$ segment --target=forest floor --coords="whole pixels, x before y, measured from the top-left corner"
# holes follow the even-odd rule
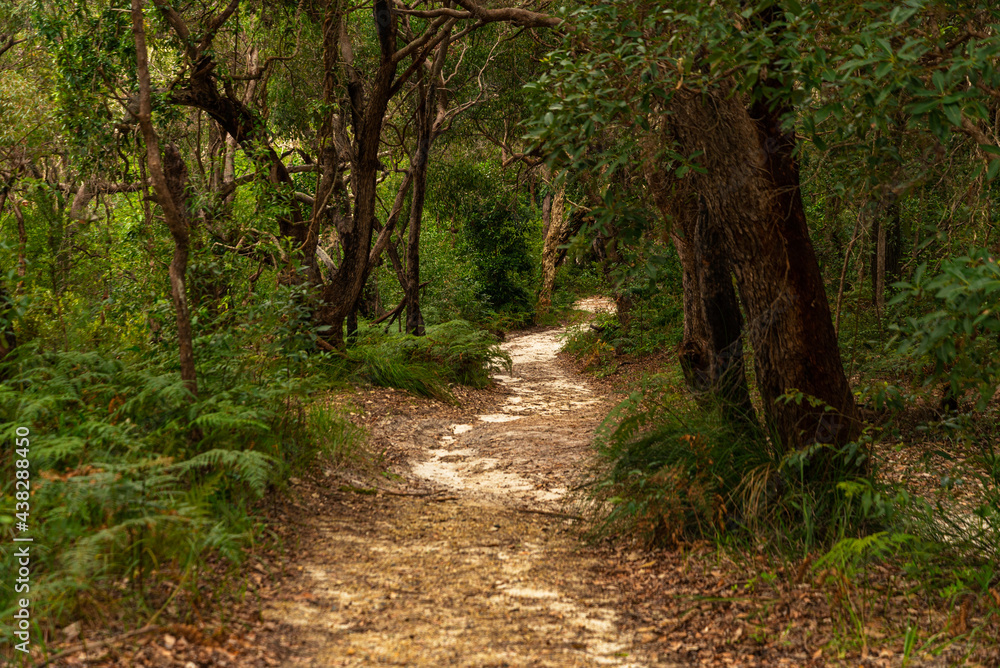
[[[781,562],[764,552],[726,551],[707,543],[664,552],[618,543],[586,544],[572,491],[582,480],[593,455],[590,437],[620,394],[580,373],[558,353],[565,329],[547,328],[518,333],[502,345],[513,357],[513,369],[484,390],[457,389],[458,406],[384,389],[367,389],[329,399],[369,433],[369,450],[382,456],[374,476],[322,466],[292,482],[291,495],[271,507],[270,522],[284,547],[258,551],[227,589],[243,592],[228,605],[216,605],[199,625],[164,624],[144,636],[68,654],[51,666],[284,666],[641,667],[666,666],[900,666],[906,618],[919,617],[923,636],[954,626],[952,611],[932,608],[915,596],[899,594],[898,582],[873,573],[865,590],[840,589],[810,568],[811,559]],[[963,643],[946,644],[937,654],[915,652],[909,666],[1000,665],[1000,655],[966,656]],[[609,306],[599,299],[580,304],[589,311]],[[976,609],[963,612],[962,624],[975,624]]]

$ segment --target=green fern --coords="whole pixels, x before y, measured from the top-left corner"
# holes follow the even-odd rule
[[[237,474],[241,480],[247,484],[254,494],[258,497],[262,496],[268,484],[271,473],[275,465],[275,458],[263,453],[247,450],[242,451],[237,450],[213,449],[197,455],[185,461],[173,465],[170,470],[179,474],[183,474],[207,468],[211,468],[231,471]]]

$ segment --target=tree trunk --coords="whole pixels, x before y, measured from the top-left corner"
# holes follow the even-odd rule
[[[0,285],[0,364],[17,348],[17,342],[13,326],[13,321],[12,314],[14,305],[12,300],[5,285]],[[5,379],[6,375],[0,370],[0,379]]]
[[[435,102],[436,82],[425,79],[419,83],[420,95],[417,101],[416,126],[417,145],[411,160],[411,170],[413,174],[413,189],[408,227],[405,297],[407,314],[406,323],[406,333],[418,336],[424,336],[424,324],[419,305],[420,277],[419,270],[419,246],[422,216],[425,199],[429,151],[432,138],[432,112]]]
[[[876,231],[873,239],[872,276],[873,303],[878,319],[883,318],[888,285],[898,279],[901,251],[901,211],[897,197],[893,197],[886,209],[886,215],[878,218]]]
[[[382,128],[390,99],[394,93],[393,84],[398,62],[393,58],[396,42],[396,23],[386,0],[375,0],[374,14],[381,55],[379,66],[365,104],[352,100],[352,108],[356,110],[355,145],[352,159],[351,174],[355,205],[352,219],[339,231],[343,259],[332,279],[323,288],[317,314],[319,322],[330,326],[330,344],[343,349],[343,321],[354,306],[367,278],[376,206],[376,181],[380,165],[378,154]],[[358,91],[352,97],[360,98],[362,92]]]
[[[743,353],[743,323],[732,279],[732,272],[721,229],[722,222],[711,216],[703,198],[693,194],[651,163],[646,162],[646,177],[657,205],[665,219],[673,221],[672,239],[681,263],[684,309],[683,339],[679,347],[679,361],[687,386],[702,403],[718,403],[728,424],[756,427],[757,423],[746,380]]]
[[[821,259],[821,271],[824,275],[825,279],[833,276],[828,268],[832,268],[835,272],[842,262],[844,251],[844,242],[838,221],[842,203],[841,199],[837,194],[828,193],[825,201],[824,214],[825,220],[824,231],[826,251]]]
[[[859,433],[858,414],[845,376],[819,267],[808,233],[799,187],[797,165],[793,159],[794,137],[781,132],[781,109],[769,110],[766,102],[755,105],[749,113],[740,97],[719,89],[706,96],[681,90],[672,104],[670,122],[684,155],[704,151],[698,160],[708,173],[692,173],[692,187],[703,196],[707,215],[718,220],[748,320],[747,332],[755,353],[756,376],[769,428],[786,448],[795,449],[814,442],[841,444],[854,440]],[[778,401],[790,389],[816,398],[834,410],[828,412],[823,405],[814,407],[807,401]]]
[[[188,256],[189,223],[183,203],[183,190],[186,177],[186,168],[181,157],[173,145],[168,146],[161,161],[158,138],[152,125],[150,80],[143,22],[142,0],[132,0],[131,7],[133,34],[137,52],[137,72],[139,84],[139,104],[137,116],[146,146],[146,162],[157,199],[174,241],[174,253],[169,269],[171,292],[176,314],[181,376],[193,397],[197,397],[197,384],[190,316],[188,311],[185,281]]]
[[[13,310],[13,302],[4,279],[0,278],[0,364],[13,352],[17,345],[11,314]],[[4,207],[8,198],[9,192],[12,187],[14,180],[11,176],[10,182],[4,183],[0,193],[0,215],[2,215]],[[23,229],[23,219],[18,216],[19,229]],[[6,377],[0,371],[0,381]],[[18,271],[20,273],[20,257]]]
[[[548,208],[542,256],[542,279],[536,309],[536,318],[545,315],[550,309],[559,257],[559,247],[567,242],[564,239],[567,226],[567,218],[565,214],[565,182],[558,182],[554,196],[546,195],[547,201],[551,196],[551,201]],[[546,207],[543,202],[543,212]]]

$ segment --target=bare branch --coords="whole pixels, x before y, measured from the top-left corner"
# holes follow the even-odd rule
[[[416,10],[406,9],[400,0],[396,0],[397,7],[394,11],[398,14],[413,16],[419,18],[429,18],[448,17],[458,19],[462,19],[475,18],[471,12],[457,10],[450,8],[440,8],[432,10]]]
[[[431,41],[431,49],[441,38],[440,32],[447,26],[448,30],[457,23],[457,19],[444,17],[441,17],[430,24],[421,36],[409,43],[393,55],[392,60],[398,63],[420,50]]]
[[[456,0],[456,3],[471,12],[482,23],[503,22],[508,22],[521,27],[554,28],[558,27],[564,21],[556,17],[516,7],[489,9],[481,7],[478,3],[472,0]]]
[[[217,16],[211,20],[205,28],[205,32],[198,47],[198,52],[204,52],[209,48],[217,32],[239,6],[239,0],[231,0],[228,6]]]

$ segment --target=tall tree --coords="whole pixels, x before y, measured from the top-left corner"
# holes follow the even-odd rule
[[[745,85],[754,95],[744,95],[733,84],[731,75],[717,76],[710,65],[730,48],[726,10],[691,4],[663,14],[655,2],[627,6],[622,3],[600,3],[581,10],[567,46],[573,59],[557,54],[549,60],[558,64],[539,85],[545,110],[536,136],[549,142],[558,160],[576,172],[599,172],[606,184],[629,163],[629,157],[642,155],[656,201],[673,221],[675,239],[685,272],[685,363],[691,384],[711,387],[735,411],[748,404],[740,352],[740,316],[726,266],[731,267],[747,319],[745,327],[753,351],[766,421],[787,449],[813,442],[844,444],[859,435],[859,424],[853,396],[844,373],[818,264],[809,238],[795,158],[795,138],[782,126],[791,111],[771,81],[786,66],[776,59],[758,86],[754,73]],[[587,148],[602,126],[613,120],[625,126],[618,145]],[[825,403],[777,401],[792,389]],[[608,212],[624,208],[610,186],[604,198]],[[774,31],[773,16],[758,17],[758,35]],[[685,36],[702,46],[692,58]]]
[[[186,274],[188,261],[190,225],[184,201],[187,173],[183,159],[174,145],[168,145],[161,156],[159,140],[152,121],[151,89],[142,0],[132,0],[131,7],[132,22],[136,53],[137,76],[139,87],[137,116],[146,149],[145,159],[157,200],[174,242],[174,253],[169,269],[171,293],[176,315],[181,375],[192,395],[197,396],[197,384],[190,313],[188,307],[186,287]]]

